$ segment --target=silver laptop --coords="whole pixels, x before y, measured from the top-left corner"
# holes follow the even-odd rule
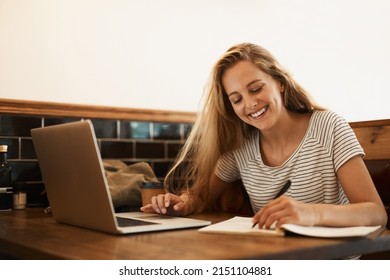
[[[210,221],[181,217],[165,216],[140,212],[115,213],[94,131],[91,121],[87,120],[33,129],[31,134],[53,216],[58,222],[100,231],[117,234],[124,234],[179,229],[183,228],[200,227],[210,224]]]

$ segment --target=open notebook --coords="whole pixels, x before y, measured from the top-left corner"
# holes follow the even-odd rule
[[[115,213],[96,138],[92,122],[88,120],[39,128],[30,130],[32,137],[52,212],[55,219],[59,222],[110,233],[121,234],[178,229],[183,228],[199,227],[209,225],[210,221],[179,217],[172,217],[139,212]]]
[[[345,227],[331,227],[309,226],[303,226],[291,224],[285,224],[280,227],[282,228],[262,229],[256,227],[252,228],[252,218],[236,216],[228,220],[199,229],[200,232],[207,233],[241,234],[267,235],[270,236],[284,236],[288,232],[306,236],[327,238],[348,237],[358,237],[365,236],[381,228],[381,226],[367,226]]]

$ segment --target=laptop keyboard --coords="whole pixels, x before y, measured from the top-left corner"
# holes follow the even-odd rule
[[[137,226],[146,225],[157,224],[157,223],[146,221],[138,220],[129,218],[117,217],[116,217],[118,224],[119,227],[124,227]]]

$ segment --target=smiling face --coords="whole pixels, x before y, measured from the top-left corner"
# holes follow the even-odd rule
[[[281,83],[272,78],[270,75],[260,70],[256,65],[249,61],[241,61],[224,71],[222,78],[222,83],[225,91],[236,114],[242,121],[263,131],[270,129],[276,124],[280,117],[286,110],[283,104],[282,95],[284,88]]]

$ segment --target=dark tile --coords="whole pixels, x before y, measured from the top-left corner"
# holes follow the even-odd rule
[[[19,159],[19,141],[18,139],[4,138],[0,138],[0,145],[6,145],[8,146],[7,157],[9,159]]]
[[[153,123],[153,139],[164,139],[177,140],[181,139],[180,128],[180,124],[176,123]]]
[[[174,143],[169,143],[167,144],[168,152],[168,158],[176,158],[182,146],[182,144]]]
[[[22,136],[29,137],[30,135],[30,131],[32,128],[41,127],[42,123],[42,118],[40,117],[11,116],[7,115],[0,115],[0,136],[13,136],[24,137]]]
[[[151,138],[150,131],[150,126],[151,126],[150,122],[132,121],[121,121],[120,128],[120,138],[137,139],[149,139]]]
[[[160,159],[165,157],[165,153],[164,144],[162,143],[150,143],[136,142],[136,153],[135,157],[145,159],[143,158],[152,159],[156,159],[160,158]]]
[[[117,121],[115,120],[101,119],[91,119],[92,122],[94,127],[95,133],[97,138],[118,138],[117,127]]]
[[[133,156],[133,148],[134,144],[133,142],[117,141],[101,141],[101,154],[102,158],[107,159],[115,159],[128,158],[132,158]]]
[[[21,139],[21,159],[34,159],[38,158],[36,156],[35,149],[33,143],[31,139]]]
[[[81,119],[82,118],[64,117],[45,117],[44,120],[44,126],[49,126],[61,124],[72,122],[80,121]]]
[[[42,181],[42,177],[39,166],[38,161],[29,162],[25,161],[21,162],[22,161],[16,161],[18,162],[12,161],[14,162],[10,162],[12,170],[12,181],[15,182],[36,181]]]

